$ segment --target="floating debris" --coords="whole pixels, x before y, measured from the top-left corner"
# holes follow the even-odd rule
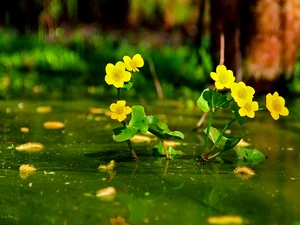
[[[100,200],[105,201],[113,201],[116,195],[116,189],[114,187],[110,186],[109,187],[101,189],[96,192],[96,198],[97,196]]]
[[[48,121],[43,124],[44,128],[50,130],[63,129],[65,126],[65,124],[61,122],[57,121]]]
[[[151,137],[145,135],[137,134],[135,135],[134,136],[134,137],[130,139],[132,142],[137,143],[150,143],[151,141]]]
[[[240,166],[234,169],[236,170],[233,171],[236,175],[238,178],[245,180],[251,178],[255,175],[255,172],[250,168],[246,166]]]
[[[251,144],[247,142],[242,139],[241,139],[237,145],[237,146],[244,147],[250,146]]]
[[[15,149],[19,151],[33,152],[37,152],[41,151],[44,147],[44,145],[40,143],[36,142],[27,142],[29,143],[22,144],[18,146],[17,145]]]
[[[29,128],[27,127],[21,127],[20,130],[22,133],[28,133],[29,132]]]
[[[110,218],[111,225],[129,225],[123,217],[119,216],[116,218]]]
[[[46,172],[44,169],[44,175],[55,175],[55,172]]]
[[[95,114],[103,114],[104,113],[104,109],[102,108],[98,108],[92,107],[90,108],[89,109],[90,113]]]
[[[52,107],[50,106],[40,106],[36,108],[36,112],[37,112],[41,114],[48,113],[52,111]]]
[[[182,142],[171,140],[165,140],[163,141],[164,145],[168,146],[175,147],[182,144],[180,143]]]
[[[114,168],[116,164],[114,160],[111,160],[107,165],[103,165],[101,164],[98,168],[98,169],[103,170],[113,170],[113,168]]]
[[[19,169],[20,173],[19,174],[22,179],[25,179],[29,176],[35,171],[38,170],[32,165],[28,164],[25,164],[21,165]]]
[[[227,215],[225,216],[219,216],[209,217],[207,220],[208,223],[213,224],[242,224],[244,222],[242,217],[238,216],[235,216]]]
[[[233,172],[236,174],[242,174],[251,175],[255,175],[255,172],[250,168],[246,166],[238,166]]]

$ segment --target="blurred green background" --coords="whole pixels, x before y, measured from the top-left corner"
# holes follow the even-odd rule
[[[222,22],[212,20],[213,10],[220,11],[229,6],[220,5],[220,1],[194,0],[85,0],[14,0],[12,1],[1,1],[0,6],[0,96],[4,99],[21,98],[46,99],[70,98],[91,96],[100,97],[115,96],[115,90],[104,83],[105,69],[106,63],[115,63],[122,59],[124,55],[132,56],[137,53],[141,54],[145,60],[145,66],[141,69],[139,74],[134,76],[134,87],[127,95],[137,98],[157,99],[158,95],[154,81],[157,77],[162,89],[163,98],[175,99],[180,101],[195,100],[204,88],[212,84],[209,73],[214,70],[220,56],[215,54],[213,41],[214,35],[211,27],[218,27]],[[268,85],[272,85],[279,80],[284,90],[294,94],[298,93],[300,89],[299,73],[300,65],[297,61],[293,68],[292,75],[280,74],[286,78],[283,85],[280,78],[268,80]],[[231,68],[230,60],[226,61],[226,50],[227,38],[225,28],[225,65],[236,73],[237,68]],[[236,6],[239,11],[240,1],[232,1]]]

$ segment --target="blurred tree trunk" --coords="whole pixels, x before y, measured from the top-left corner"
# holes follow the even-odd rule
[[[230,69],[237,71],[243,71],[243,80],[252,83],[260,88],[265,88],[269,84],[269,89],[276,88],[276,82],[281,88],[283,84],[281,80],[286,80],[292,77],[297,59],[300,35],[300,0],[250,0],[252,1],[234,0],[227,1],[221,0],[211,0],[211,21],[212,43],[212,50],[215,62],[219,62],[220,35],[224,32],[225,40],[225,65]]]

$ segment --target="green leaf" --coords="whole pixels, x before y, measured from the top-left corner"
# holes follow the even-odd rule
[[[129,90],[133,85],[134,84],[130,81],[128,82],[126,82],[122,88],[123,89]]]
[[[131,119],[129,123],[126,127],[118,127],[114,129],[113,130],[114,136],[113,134],[113,139],[118,142],[126,141],[126,140],[130,139],[137,133],[141,131],[142,133],[146,133],[148,129],[148,121],[147,121],[143,106],[133,106],[132,109]]]
[[[224,151],[228,150],[232,148],[238,144],[241,138],[239,137],[227,136],[229,137],[222,136],[219,142],[216,146],[220,151]],[[220,131],[213,127],[210,127],[209,137],[211,141],[215,144],[217,140],[220,135]],[[204,131],[205,135],[207,132],[207,127]]]
[[[167,124],[164,123],[160,121],[157,117],[153,116],[147,116],[148,126],[148,131],[155,135],[156,136],[162,139],[168,140],[177,139],[184,139],[184,135],[179,131],[170,131]]]
[[[210,88],[209,90],[208,88],[204,90],[201,94],[197,101],[197,105],[203,112],[207,112],[211,109],[211,105],[209,105],[209,98],[207,96],[207,92],[209,92]]]
[[[162,142],[160,142],[155,146],[153,148],[153,155],[157,156],[160,155],[166,155],[166,152],[164,146]],[[182,155],[182,151],[178,150],[176,150],[172,147],[171,146],[167,146],[166,148],[170,156],[181,155]]]
[[[258,150],[256,149],[249,149],[241,147],[239,147],[239,146],[235,148],[237,155],[239,159],[245,160],[253,162],[257,162],[257,163],[262,161],[262,160],[266,159],[266,156]]]
[[[242,126],[246,121],[245,117],[241,117],[238,112],[240,108],[239,107],[236,102],[233,102],[231,105],[231,109],[238,123]]]
[[[204,90],[197,101],[197,104],[202,111],[207,112],[211,109],[214,108],[224,108],[228,107],[230,103],[229,102],[228,97],[227,99],[226,95],[222,94],[221,93],[210,89],[208,88]]]

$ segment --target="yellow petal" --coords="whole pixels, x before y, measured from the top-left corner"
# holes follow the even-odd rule
[[[132,59],[128,56],[124,56],[123,59],[124,63],[126,64],[130,64],[131,60]]]
[[[279,114],[276,112],[271,112],[271,116],[272,116],[274,120],[278,120],[279,118]]]
[[[210,75],[213,80],[217,81],[218,79],[217,73],[213,72],[211,72]]]
[[[110,85],[114,83],[114,79],[113,81],[112,76],[108,75],[106,75],[105,78],[105,82]]]
[[[125,70],[125,66],[124,62],[118,61],[115,66],[117,66],[115,67],[123,71]]]
[[[131,73],[127,71],[126,70],[123,74],[123,81],[126,82],[130,81],[131,77]]]
[[[280,115],[285,116],[289,115],[289,110],[285,107],[281,110]]]
[[[118,114],[117,117],[118,121],[121,122],[125,120],[126,119],[126,115],[124,114]]]
[[[144,61],[141,55],[139,54],[135,54],[137,55],[134,55],[133,59],[132,59],[135,63],[137,67],[141,67],[144,66]]]
[[[126,106],[123,110],[123,112],[127,115],[131,113],[132,111],[132,109],[128,106]]]
[[[116,88],[120,88],[124,86],[124,81],[120,80],[122,81],[114,81],[113,84]]]
[[[251,105],[251,108],[255,111],[257,111],[259,107],[258,104],[258,102],[254,101],[253,101]]]
[[[216,81],[215,84],[216,88],[219,89],[223,89],[224,87],[224,85],[220,82]]]
[[[243,117],[247,115],[247,110],[244,108],[240,108],[238,112],[240,115],[241,116]]]
[[[217,74],[221,74],[226,72],[227,70],[225,66],[223,65],[218,65],[216,69]]]
[[[118,118],[118,114],[116,113],[112,113],[111,115],[111,119],[117,119]]]
[[[116,103],[112,103],[109,108],[110,108],[110,110],[114,112],[115,110],[116,112],[117,104]]]
[[[115,67],[113,64],[109,63],[108,63],[105,69],[106,73],[108,74],[112,73]]]
[[[250,118],[254,118],[255,114],[254,111],[248,111],[247,116]]]
[[[117,101],[118,108],[119,107],[125,107],[126,103],[126,101],[124,100],[121,100]]]

